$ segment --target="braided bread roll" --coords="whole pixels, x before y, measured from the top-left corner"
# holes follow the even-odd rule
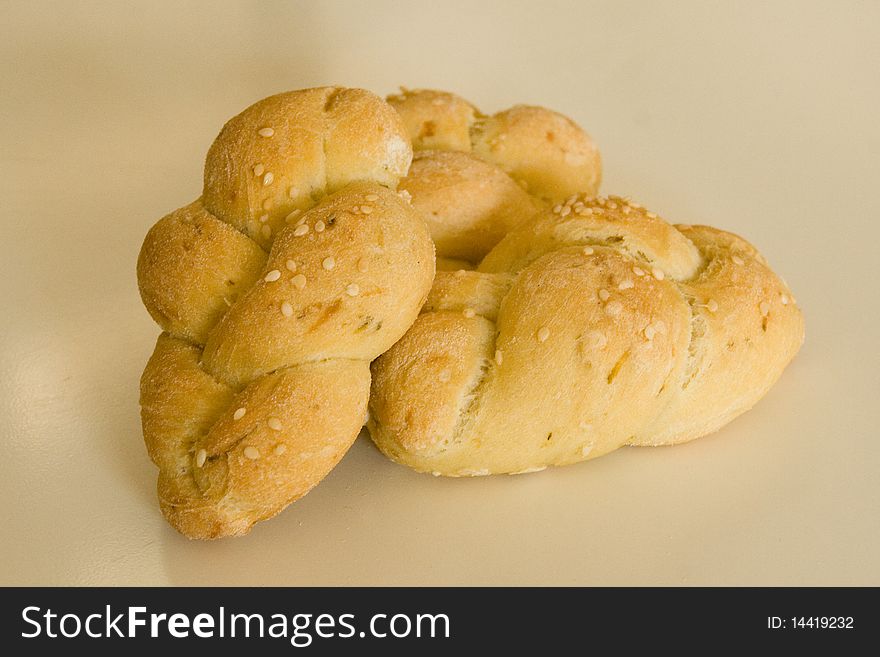
[[[388,101],[402,117],[412,139],[416,153],[408,175],[400,182],[400,189],[411,195],[413,204],[427,222],[439,256],[438,269],[472,269],[506,234],[538,212],[577,192],[596,193],[601,179],[601,159],[597,148],[587,133],[569,118],[543,107],[519,105],[491,116],[482,115],[471,103],[451,93],[432,90],[403,90],[401,94],[389,96]]]
[[[752,246],[738,236],[706,226],[672,225],[624,198],[595,199],[580,194],[515,228],[484,258],[477,271],[439,272],[422,313],[405,336],[374,363],[369,430],[378,447],[393,460],[436,475],[459,476],[530,472],[600,456],[624,445],[666,445],[684,442],[711,433],[754,405],[770,388],[803,343],[803,319],[791,293]]]
[[[364,90],[322,88],[280,94],[261,100],[228,122],[211,147],[206,160],[204,193],[199,200],[164,217],[148,232],[138,260],[138,281],[144,305],[163,330],[141,380],[143,434],[150,456],[159,468],[158,492],[162,512],[175,528],[190,538],[213,538],[247,533],[255,522],[271,517],[314,487],[344,455],[364,424],[370,385],[369,362],[392,345],[413,322],[429,290],[434,271],[433,247],[424,221],[394,189],[411,164],[411,143],[400,118],[386,102]]]

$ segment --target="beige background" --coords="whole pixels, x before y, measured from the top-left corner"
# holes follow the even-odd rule
[[[877,278],[880,83],[878,79],[880,4],[872,2],[703,2],[487,3],[446,1],[421,3],[19,3],[0,3],[0,186],[4,243],[0,257],[0,498],[2,502],[0,584],[880,584],[879,312]],[[137,298],[134,263],[145,231],[158,217],[198,196],[205,152],[224,120],[270,92],[331,83],[361,86],[386,94],[399,84],[453,89],[491,112],[517,102],[543,103],[576,118],[601,144],[606,168],[604,191],[626,194],[680,222],[715,224],[750,238],[789,282],[805,311],[808,342],[775,389],[753,410],[714,436],[677,448],[627,449],[589,463],[527,476],[448,480],[416,474],[385,460],[363,436],[325,483],[245,539],[189,543],[164,524],[155,501],[155,471],[142,446],[138,411],[138,379],[158,332]]]

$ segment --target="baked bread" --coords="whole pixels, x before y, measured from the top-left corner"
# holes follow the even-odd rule
[[[319,88],[281,94],[263,99],[229,121],[207,153],[203,197],[161,219],[148,233],[138,260],[138,283],[145,306],[163,330],[141,380],[143,434],[150,456],[159,468],[158,494],[162,511],[174,527],[190,538],[210,538],[247,533],[255,522],[271,517],[315,486],[345,454],[364,424],[370,385],[369,362],[392,345],[413,322],[428,293],[434,273],[434,250],[424,221],[394,189],[412,161],[411,143],[400,118],[386,102],[369,92],[353,89]]]
[[[770,388],[803,343],[803,319],[791,293],[754,248],[739,236],[706,226],[673,225],[622,197],[592,199],[589,195],[575,195],[513,229],[483,260],[476,271],[438,271],[428,300],[415,324],[396,345],[374,362],[369,428],[373,440],[387,456],[420,471],[451,476],[528,472],[594,458],[625,445],[671,445],[711,433],[754,405]]]
[[[409,174],[400,182],[400,189],[411,195],[413,204],[426,221],[436,246],[440,268],[472,268],[510,231],[539,211],[580,191],[594,196],[601,180],[601,161],[599,152],[589,135],[570,119],[547,108],[519,105],[491,116],[484,116],[469,102],[451,93],[432,90],[403,90],[401,94],[389,96],[388,101],[400,114],[412,139],[416,153]]]

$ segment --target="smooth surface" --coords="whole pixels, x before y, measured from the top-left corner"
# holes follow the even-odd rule
[[[18,3],[0,5],[0,193],[5,241],[0,258],[0,412],[1,584],[880,584],[880,341],[876,265],[880,82],[879,4],[865,2],[715,3],[227,3]],[[399,84],[453,89],[489,112],[520,102],[542,103],[576,118],[599,142],[605,161],[604,191],[626,194],[675,221],[716,224],[752,240],[790,284],[805,312],[808,342],[780,382],[755,409],[713,436],[676,448],[627,449],[584,464],[523,476],[455,480],[419,475],[385,460],[364,436],[318,489],[246,538],[210,543],[188,542],[164,523],[155,500],[155,470],[142,447],[137,382],[159,332],[138,300],[134,263],[144,235],[155,219],[199,195],[204,154],[224,121],[253,101],[277,91],[329,83],[362,86],[386,94]]]

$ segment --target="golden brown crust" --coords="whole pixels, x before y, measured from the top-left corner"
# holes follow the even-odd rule
[[[685,226],[676,227],[697,246],[707,264],[695,277],[679,284],[679,290],[692,308],[692,336],[689,346],[689,365],[679,382],[681,391],[667,406],[642,436],[638,436],[630,444],[653,445],[682,443],[716,431],[732,419],[750,408],[767,393],[799,349],[804,339],[803,317],[789,289],[772,271],[754,247],[739,236],[707,226]]]
[[[428,150],[471,151],[470,130],[479,113],[473,105],[464,99],[452,93],[434,90],[410,90],[402,88],[400,93],[388,96],[387,101],[402,118],[413,144],[414,151]]]
[[[371,397],[371,413],[380,418],[389,440],[377,443],[383,451],[396,460],[407,463],[407,455],[425,450],[444,452],[454,439],[461,415],[468,407],[471,393],[483,375],[486,357],[494,338],[492,323],[481,317],[465,318],[462,313],[438,311],[421,315],[396,348],[389,350],[390,356],[374,367],[374,389],[385,393]],[[411,400],[420,400],[417,404],[407,403]]]
[[[583,193],[593,197],[597,192],[601,181],[601,159],[597,148],[588,134],[569,118],[551,110],[541,107],[518,105],[477,123],[472,133],[473,152],[478,156],[497,164],[530,193],[546,201],[561,200],[572,194]]]
[[[139,288],[148,310],[164,330],[141,381],[142,420],[147,451],[160,469],[158,489],[162,511],[174,527],[190,538],[212,538],[247,533],[255,522],[271,517],[315,486],[343,456],[363,425],[369,392],[369,362],[396,341],[413,321],[427,294],[434,272],[434,251],[426,226],[409,203],[392,190],[409,166],[412,150],[400,118],[382,99],[362,90],[325,88],[282,94],[260,101],[227,123],[207,157],[204,198],[161,219],[147,235],[138,263]]]
[[[521,230],[511,231],[478,266],[482,272],[518,271],[542,255],[568,244],[607,243],[639,260],[653,263],[675,279],[684,279],[693,276],[702,264],[698,248],[679,231],[656,214],[620,198],[594,199],[585,194],[571,197],[568,202],[554,206],[551,210],[535,217]]]
[[[458,270],[454,271],[437,271],[432,288],[422,309],[422,313],[446,310],[453,310],[468,315],[472,313],[483,316],[492,321],[496,320],[501,302],[509,291],[515,279],[515,275],[508,273],[485,274],[477,271]]]
[[[257,379],[239,392],[216,381],[199,367],[199,349],[163,333],[142,377],[142,413],[147,447],[160,469],[158,489],[162,511],[173,526],[190,538],[215,538],[246,533],[255,522],[269,518],[309,491],[338,463],[358,434],[366,410],[369,378],[368,361],[339,359],[299,365]],[[193,466],[200,453],[205,455],[201,466]],[[241,418],[236,416],[237,409],[246,409]]]
[[[433,249],[425,225],[413,220],[414,212],[396,193],[373,183],[356,183],[327,198],[301,217],[302,223],[287,228],[278,236],[261,277],[217,324],[206,344],[204,364],[222,380],[235,384],[295,363],[336,358],[369,360],[388,349],[412,324],[425,298],[433,268]],[[269,273],[277,271],[280,276],[273,280]],[[287,268],[291,261],[296,270]]]
[[[626,444],[651,445],[680,443],[712,432],[759,401],[802,345],[804,322],[791,294],[751,245],[735,235],[707,227],[673,226],[623,198],[595,199],[577,197],[519,226],[500,242],[475,272],[440,272],[421,316],[400,342],[374,362],[369,431],[380,449],[394,459],[421,471],[453,476],[527,472],[599,456]]]
[[[544,207],[579,192],[596,195],[601,178],[601,159],[597,148],[587,133],[565,116],[541,107],[519,106],[486,117],[466,101],[452,94],[431,90],[404,90],[401,94],[389,97],[389,101],[401,116],[419,153],[401,187],[412,195],[413,203],[428,223],[440,257],[476,263],[508,232]]]
[[[414,159],[408,175],[401,180],[400,187],[411,195],[413,206],[425,219],[438,252],[445,257],[478,263],[502,237],[518,225],[545,207],[542,203],[528,194],[498,167],[466,153],[450,151],[421,151]]]
[[[326,194],[337,191],[353,181],[369,180],[393,188],[408,169],[412,158],[412,149],[400,116],[378,97],[365,90],[325,87],[284,93],[263,99],[228,121],[212,145],[206,157],[203,198],[205,207],[218,218],[245,233],[266,249],[292,211],[305,210]]]
[[[210,330],[244,290],[249,289],[256,281],[265,264],[267,255],[256,243],[227,224],[215,218],[203,208],[198,200],[162,218],[152,227],[146,237],[138,259],[138,282],[143,302],[153,318],[166,332],[203,345]]]

